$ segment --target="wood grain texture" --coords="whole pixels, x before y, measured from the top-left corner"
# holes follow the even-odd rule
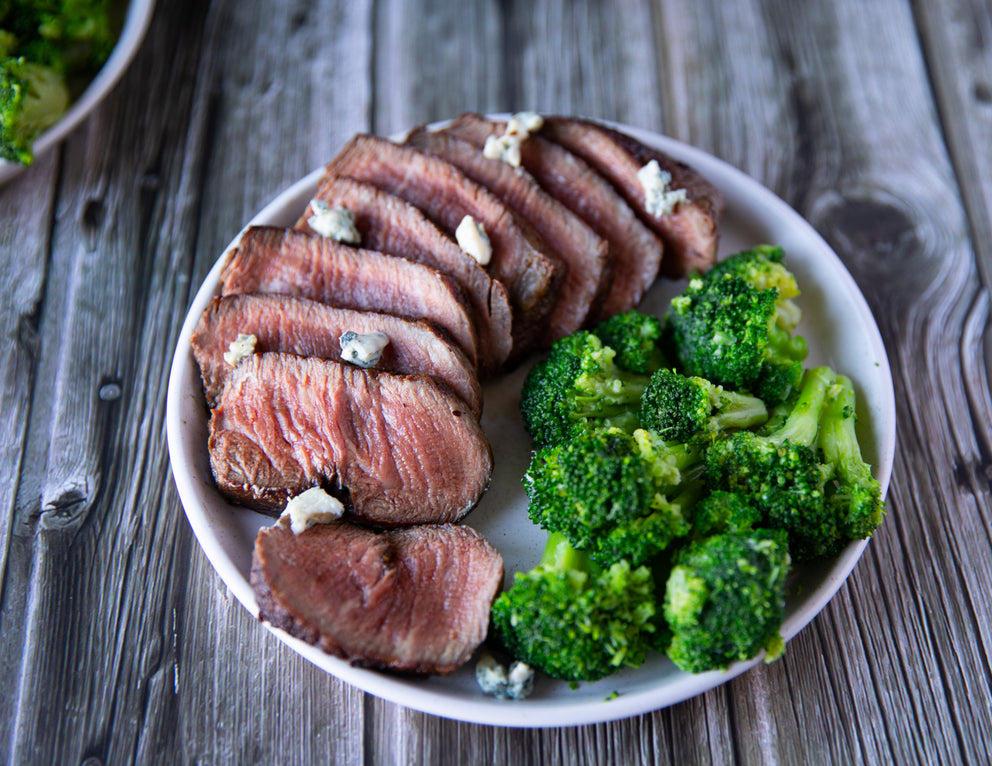
[[[980,763],[992,760],[992,601],[992,461],[989,312],[992,163],[992,12],[980,0],[784,3],[780,0],[571,2],[502,0],[479,3],[179,0],[160,4],[141,53],[107,102],[62,145],[0,191],[0,577],[0,760],[13,763],[207,762],[212,763]],[[371,697],[312,667],[257,624],[225,588],[192,538],[170,476],[164,435],[165,389],[172,352],[188,303],[219,252],[249,218],[285,186],[326,161],[356,131],[387,134],[465,111],[512,111],[527,108],[595,116],[662,131],[720,156],[779,193],[826,237],[858,282],[879,322],[895,377],[899,441],[886,521],[855,571],[824,612],[792,641],[784,658],[671,708],[609,724],[523,731],[447,721]]]

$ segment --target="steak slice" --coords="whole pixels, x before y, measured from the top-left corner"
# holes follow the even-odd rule
[[[351,513],[357,518],[384,526],[455,521],[465,515],[477,502],[489,484],[493,466],[491,447],[479,424],[459,398],[428,377],[399,375],[368,370],[328,360],[268,352],[245,358],[232,373],[210,418],[208,443],[211,465],[218,488],[233,500],[263,511],[280,512],[290,498],[318,484],[346,498]]]
[[[473,363],[477,361],[478,342],[469,306],[459,287],[449,278],[429,267],[409,260],[340,244],[334,240],[294,230],[271,227],[251,227],[245,232],[223,268],[220,280],[222,295],[263,293],[299,296],[340,307],[386,313],[413,319],[425,319],[448,331]]]
[[[327,166],[326,176],[344,176],[368,183],[404,199],[419,208],[452,238],[464,216],[468,215],[483,225],[492,245],[492,259],[487,268],[491,276],[504,284],[510,297],[513,314],[514,355],[518,358],[534,347],[544,344],[548,318],[556,303],[561,282],[564,276],[562,266],[543,250],[543,244],[525,230],[502,201],[466,177],[450,163],[382,138],[360,134],[351,140]]]
[[[645,223],[661,237],[665,245],[665,258],[662,263],[662,272],[668,276],[679,278],[706,270],[715,262],[718,243],[718,224],[723,206],[722,194],[689,165],[646,145],[629,135],[592,121],[566,117],[545,118],[541,134],[580,156],[609,180],[616,187]],[[671,174],[670,189],[685,189],[688,201],[678,203],[671,214],[656,216],[649,212],[645,204],[645,191],[637,177],[637,171],[652,160],[656,160],[662,170]]]
[[[478,532],[461,525],[425,525],[377,533],[344,521],[315,525],[300,534],[293,534],[285,519],[257,533],[249,579],[259,605],[259,618],[323,650],[357,665],[418,674],[448,673],[465,663],[487,636],[490,608],[503,579],[503,562],[498,552]]]
[[[575,154],[537,134],[528,136],[521,144],[521,164],[546,191],[577,215],[609,243],[613,259],[613,279],[609,291],[599,306],[594,309],[593,322],[636,306],[656,278],[662,257],[662,242],[640,220],[623,198],[600,174]],[[505,122],[490,120],[478,114],[464,114],[444,130],[482,148],[490,135],[502,135],[506,127]]]
[[[512,347],[512,315],[506,289],[498,280],[493,280],[485,270],[443,233],[413,205],[374,186],[347,178],[325,176],[315,196],[333,207],[346,207],[355,217],[355,225],[361,235],[363,247],[423,263],[450,277],[461,286],[473,309],[479,340],[479,373],[486,377],[495,373],[507,359]],[[313,212],[309,206],[296,228],[310,231],[307,221]]]
[[[340,335],[349,330],[360,334],[382,332],[390,339],[374,369],[397,373],[430,375],[448,385],[468,406],[473,415],[480,416],[482,406],[481,388],[470,361],[448,337],[426,322],[409,320],[391,315],[337,308],[306,299],[279,295],[234,295],[215,298],[204,311],[192,339],[194,355],[200,367],[207,403],[213,407],[234,367],[223,358],[231,343],[242,333],[256,336],[255,353],[282,352],[337,360],[341,358]]]
[[[531,225],[568,269],[557,304],[550,317],[551,341],[573,333],[584,325],[593,303],[608,285],[609,248],[606,242],[563,205],[545,192],[525,170],[514,170],[505,162],[486,158],[475,145],[449,134],[418,128],[407,137],[406,143],[452,164],[472,180],[493,192],[519,217]]]

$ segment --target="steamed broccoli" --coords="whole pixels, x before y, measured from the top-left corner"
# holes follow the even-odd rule
[[[660,344],[662,335],[662,323],[658,318],[632,309],[610,317],[591,330],[603,343],[616,351],[616,364],[623,369],[639,374],[650,374],[659,369],[664,362]]]
[[[0,158],[28,164],[33,160],[31,144],[40,133],[59,119],[68,107],[72,96],[82,89],[109,56],[116,40],[119,20],[112,18],[109,0],[9,0],[0,4]]]
[[[570,546],[562,535],[551,534],[540,562],[534,570],[516,574],[512,588],[499,595],[492,608],[492,620],[497,633],[513,656],[555,678],[571,681],[596,680],[617,671],[624,665],[637,666],[644,662],[655,613],[655,592],[651,571],[645,566],[633,568],[625,560],[606,568],[599,567],[585,554]]]
[[[765,648],[772,659],[783,651],[783,643],[779,631],[784,615],[784,587],[791,563],[784,532],[760,529],[751,532],[719,534],[691,544],[679,555],[668,579],[664,601],[664,616],[673,635],[667,653],[679,668],[692,673],[727,667],[733,661],[748,659]]]
[[[819,444],[824,460],[834,479],[827,482],[827,501],[833,509],[841,532],[847,539],[867,538],[882,521],[884,510],[879,482],[873,476],[869,465],[864,461],[855,431],[855,394],[851,380],[839,374],[829,391],[820,421]]]
[[[716,435],[728,430],[754,427],[762,424],[769,417],[765,404],[756,397],[727,390],[699,377],[686,377],[672,370],[662,368],[653,374],[641,398],[639,418],[642,426],[654,431],[667,440],[687,441],[702,432]]]
[[[788,531],[790,548],[794,558],[799,561],[835,554],[843,544],[844,539],[832,508],[825,501],[825,469],[814,448],[818,434],[820,416],[835,375],[828,367],[817,367],[806,372],[798,395],[787,418],[777,430],[764,436],[748,431],[741,431],[711,446],[705,455],[707,484],[710,488],[739,493],[763,510],[762,526]]]
[[[760,523],[762,516],[761,510],[754,502],[753,498],[740,493],[723,490],[716,490],[711,492],[697,502],[692,509],[691,522],[692,533],[695,537],[702,538],[725,532],[742,532],[752,529]]]
[[[56,71],[48,67],[27,62],[22,58],[15,59],[11,58],[0,64],[0,158],[28,164],[32,161],[31,143],[42,131],[56,122],[68,106],[69,96],[64,78]]]
[[[777,289],[777,294],[775,323],[782,329],[791,333],[801,321],[801,310],[793,299],[799,296],[800,292],[794,275],[784,264],[784,250],[779,246],[759,245],[754,248],[729,257],[715,264],[707,273],[705,279],[711,282],[734,276],[742,278],[758,290]]]
[[[61,51],[67,72],[83,72],[94,73],[110,55],[117,37],[111,17],[109,0],[62,0],[55,4],[57,9],[41,15],[41,22],[38,29],[41,38],[52,43]]]
[[[683,293],[672,301],[667,317],[666,336],[678,361],[687,373],[705,378],[716,384],[753,393],[770,406],[786,399],[799,381],[807,349],[803,338],[792,334],[790,312],[780,305],[781,292],[778,286],[762,287],[765,282],[752,276],[749,269],[734,270],[733,266],[743,261],[755,266],[757,258],[745,258],[752,250],[724,261],[723,269],[692,279]]]
[[[563,443],[592,428],[603,426],[617,426],[629,432],[637,427],[636,406],[647,382],[647,376],[629,372],[618,367],[614,360],[616,352],[591,332],[581,331],[554,342],[547,357],[531,369],[523,385],[520,408],[526,427],[538,448]]]
[[[698,451],[684,445],[665,443],[645,431],[638,431],[632,436],[617,428],[605,428],[582,434],[569,443],[537,451],[523,480],[530,500],[529,515],[533,521],[549,531],[562,533],[575,548],[587,550],[598,563],[607,565],[626,558],[635,567],[663,550],[673,539],[688,532],[686,516],[700,489],[700,482],[691,480],[689,468],[701,460]]]

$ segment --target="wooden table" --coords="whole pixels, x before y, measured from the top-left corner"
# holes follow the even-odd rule
[[[828,3],[745,0],[427,3],[162,0],[140,54],[110,98],[59,148],[0,190],[0,526],[0,761],[19,763],[231,762],[235,763],[876,762],[988,762],[992,754],[992,592],[989,283],[992,278],[992,7],[978,0],[838,0]],[[818,618],[792,641],[784,658],[677,706],[615,723],[561,729],[515,730],[452,722],[383,702],[320,672],[274,639],[230,596],[198,547],[182,512],[170,472],[164,429],[166,380],[180,325],[193,293],[224,245],[279,190],[327,160],[357,130],[386,134],[467,110],[510,111],[524,108],[590,115],[667,133],[727,160],[783,196],[830,242],[861,286],[887,345],[897,396],[898,444],[886,521],[847,583]]]

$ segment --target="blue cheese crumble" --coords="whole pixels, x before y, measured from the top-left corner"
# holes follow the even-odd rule
[[[687,201],[687,193],[685,189],[670,189],[672,177],[670,173],[661,169],[657,160],[652,160],[637,172],[637,177],[645,193],[645,208],[649,214],[657,218],[666,215],[671,214],[679,203]]]
[[[488,652],[482,652],[477,663],[475,671],[478,684],[483,693],[505,699],[508,680],[507,669]]]
[[[338,207],[332,208],[325,200],[314,199],[309,203],[313,214],[307,220],[308,226],[322,236],[327,237],[346,244],[359,245],[361,241],[361,237],[355,225],[355,215],[345,207]]]
[[[492,248],[490,240],[486,233],[483,225],[467,214],[461,221],[456,229],[455,235],[457,243],[461,249],[481,265],[485,266],[489,264],[492,256]]]
[[[291,531],[295,534],[300,534],[315,524],[322,523],[328,523],[341,517],[344,512],[342,503],[319,487],[313,487],[290,499],[287,504],[280,518],[289,518]]]
[[[483,693],[502,699],[523,700],[533,692],[535,674],[534,669],[526,663],[516,660],[510,665],[509,670],[488,652],[482,651],[476,666],[476,680]]]
[[[236,339],[230,343],[228,351],[224,352],[223,357],[226,363],[232,367],[236,367],[240,361],[254,354],[257,341],[257,337],[253,334],[245,334],[239,333]]]
[[[530,110],[514,114],[508,121],[503,136],[489,136],[484,146],[483,153],[486,158],[502,160],[516,169],[521,163],[521,143],[530,135],[540,130],[543,125],[543,116]]]
[[[371,368],[379,363],[383,351],[389,342],[389,337],[381,332],[376,332],[361,334],[351,331],[346,331],[340,336],[341,356],[342,360],[364,368]]]

